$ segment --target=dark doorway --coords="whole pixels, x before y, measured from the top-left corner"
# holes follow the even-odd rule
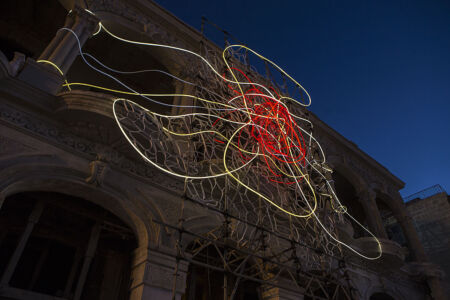
[[[7,267],[14,252],[18,253],[18,245],[27,230],[32,229],[17,263],[10,276],[8,286],[16,290],[21,290],[31,295],[36,293],[73,299],[78,289],[81,299],[127,299],[130,277],[131,253],[136,247],[136,240],[131,229],[118,218],[101,207],[79,198],[57,193],[37,192],[28,192],[14,195],[6,199],[0,212],[0,276],[5,277]],[[39,205],[43,208],[41,214],[32,218],[33,213]]]

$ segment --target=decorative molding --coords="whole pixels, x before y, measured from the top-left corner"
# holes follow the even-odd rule
[[[60,101],[58,101],[58,105],[54,111],[58,113],[68,110],[79,110],[91,112],[99,114],[107,117],[113,119],[114,117],[112,109],[113,102],[116,97],[110,94],[89,91],[79,90],[74,90],[70,91],[66,91],[62,92],[57,95]]]
[[[99,143],[92,142],[50,125],[52,123],[45,123],[25,113],[18,111],[11,107],[4,104],[0,104],[0,121],[2,121],[38,136],[57,145],[63,146],[77,152],[89,157],[94,161],[100,156],[103,163],[107,163],[113,167],[117,168],[124,172],[130,173],[136,176],[150,180],[156,185],[181,195],[185,186],[183,182],[166,176],[152,167],[142,162],[141,163],[133,161],[110,147]]]
[[[91,172],[89,177],[84,180],[88,183],[93,184],[99,186],[103,183],[104,176],[108,166],[107,164],[99,160],[98,160],[90,162],[90,166]]]

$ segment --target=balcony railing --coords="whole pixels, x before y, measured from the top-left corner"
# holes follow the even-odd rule
[[[403,198],[405,203],[406,202],[407,202],[417,198],[422,199],[424,199],[440,193],[445,193],[446,191],[438,184],[435,185],[420,191],[408,196]]]

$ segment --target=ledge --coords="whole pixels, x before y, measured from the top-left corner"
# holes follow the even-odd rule
[[[28,84],[49,94],[54,95],[60,90],[64,79],[62,75],[58,74],[54,68],[50,66],[37,62],[31,58],[27,58],[24,65],[22,69],[17,76],[18,79]]]
[[[93,112],[107,117],[112,119],[114,118],[112,109],[113,103],[113,99],[117,98],[110,94],[101,93],[89,91],[77,90],[73,90],[71,91],[63,92],[57,95],[61,101],[56,109],[56,112],[60,112],[72,110],[76,110]]]
[[[395,242],[388,239],[380,239],[379,240],[381,244],[382,252],[382,256],[374,262],[382,267],[387,270],[396,269],[404,265],[405,257],[407,253],[407,249],[401,246]],[[379,254],[378,248],[378,244],[374,238],[370,237],[363,237],[354,240],[354,245],[358,248],[364,253],[366,253],[371,256],[375,256]]]

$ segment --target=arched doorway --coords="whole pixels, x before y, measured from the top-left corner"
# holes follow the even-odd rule
[[[1,277],[0,281],[4,288],[0,291],[0,299],[31,299],[48,297],[60,297],[66,299],[127,299],[130,279],[131,253],[138,245],[132,230],[113,214],[101,207],[80,198],[54,192],[27,192],[12,195],[6,199],[0,211],[0,263]]]
[[[364,209],[359,201],[356,190],[355,186],[351,183],[349,179],[342,174],[339,170],[335,170],[332,176],[337,196],[342,204],[346,207],[349,214],[359,222],[365,226],[366,226],[366,218],[365,214]],[[367,232],[362,228],[357,223],[352,220],[350,220],[354,230],[354,238],[358,238],[360,237],[367,236]]]

